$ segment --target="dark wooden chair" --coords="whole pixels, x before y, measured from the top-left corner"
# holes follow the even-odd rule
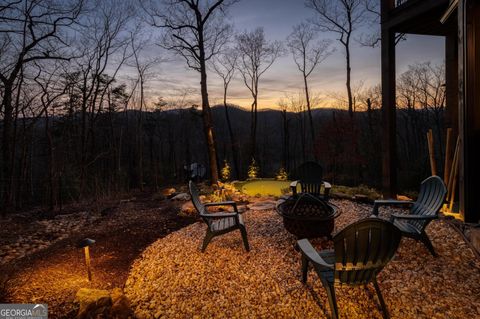
[[[314,162],[305,162],[296,169],[293,176],[296,180],[291,183],[290,186],[293,196],[297,196],[297,185],[300,184],[302,193],[306,193],[328,200],[331,187],[331,184],[323,180],[323,169],[318,163]],[[324,189],[322,194],[322,185]]]
[[[402,232],[404,236],[423,242],[433,256],[437,256],[433,246],[425,230],[429,223],[433,220],[438,218],[438,213],[444,202],[447,191],[444,183],[440,177],[436,176],[432,176],[422,181],[419,194],[417,201],[381,200],[374,201],[373,215],[378,216],[380,206],[393,205],[406,205],[411,206],[409,214],[392,214],[390,219]]]
[[[338,311],[335,294],[334,284],[357,286],[362,285],[366,286],[372,281],[381,305],[384,318],[389,318],[389,314],[377,282],[377,275],[393,257],[401,240],[401,231],[388,221],[377,218],[367,218],[354,223],[348,226],[333,237],[334,250],[329,250],[317,252],[307,239],[298,240],[298,245],[302,254],[302,282],[306,283],[309,262],[311,262],[323,285],[326,290],[333,319],[338,318]]]
[[[209,243],[214,237],[228,233],[235,230],[240,230],[243,242],[246,250],[250,251],[246,230],[242,216],[238,211],[236,203],[233,201],[209,203],[204,204],[200,201],[198,189],[192,181],[189,181],[189,189],[193,205],[207,225],[207,230],[202,247],[202,252],[204,252]],[[206,209],[213,206],[232,206],[235,211],[232,213],[211,213]]]

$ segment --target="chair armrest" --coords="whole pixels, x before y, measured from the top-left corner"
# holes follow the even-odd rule
[[[326,200],[328,200],[329,196],[332,186],[329,182],[323,181],[324,187],[324,196]]]
[[[312,262],[318,266],[331,270],[332,269],[334,269],[334,265],[326,263],[311,244],[308,239],[302,239],[297,242],[300,249],[302,253],[308,260]]]
[[[385,206],[383,205],[412,205],[415,203],[412,201],[394,200],[375,200],[374,204]]]
[[[413,201],[409,201],[391,200],[375,200],[372,214],[378,216],[378,210],[380,206],[385,206],[404,205],[413,205],[414,203]]]
[[[292,181],[290,184],[290,188],[293,195],[296,195],[297,193],[297,186],[299,183],[299,182],[297,179],[296,181]]]
[[[233,217],[237,217],[238,215],[238,213],[209,213],[207,214],[202,214],[202,217],[216,219],[220,218]]]
[[[226,201],[224,202],[217,202],[205,203],[204,205],[205,207],[218,206],[236,206],[236,202],[232,201]]]
[[[436,215],[428,215],[430,216],[418,215],[400,214],[392,214],[391,217],[391,221],[393,221],[395,219],[399,219],[418,220],[433,220],[438,218],[438,216]]]

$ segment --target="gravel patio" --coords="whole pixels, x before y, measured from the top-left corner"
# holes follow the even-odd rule
[[[214,239],[203,254],[199,249],[206,227],[203,223],[195,223],[158,240],[146,249],[140,258],[134,262],[125,285],[125,294],[130,299],[137,318],[330,318],[326,293],[314,271],[310,272],[307,286],[300,282],[300,255],[294,249],[295,238],[284,229],[281,217],[273,210],[251,211],[244,213],[251,249],[249,253],[245,252],[238,231]],[[479,318],[480,312],[480,263],[458,233],[443,220],[432,222],[427,231],[438,254],[438,258],[432,257],[423,244],[404,238],[394,259],[379,276],[379,283],[392,318]],[[340,287],[336,287],[340,318],[382,318],[373,287]],[[332,200],[343,212],[336,220],[335,232],[358,219],[370,216],[372,205],[355,203],[348,200]],[[330,248],[328,240],[317,240],[313,242],[318,249]],[[384,217],[394,210],[383,209],[380,215]]]

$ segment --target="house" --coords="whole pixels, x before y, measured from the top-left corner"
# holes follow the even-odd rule
[[[383,169],[383,187],[387,196],[396,194],[397,175],[396,140],[396,107],[395,34],[412,34],[445,36],[446,90],[446,125],[452,128],[454,136],[458,134],[460,143],[458,180],[459,204],[459,211],[465,222],[479,223],[480,217],[480,200],[478,196],[478,188],[475,184],[480,174],[480,153],[474,147],[480,147],[480,1],[474,0],[381,0],[382,80],[383,138],[382,147]]]

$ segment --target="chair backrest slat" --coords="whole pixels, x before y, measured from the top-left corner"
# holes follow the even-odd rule
[[[419,195],[417,200],[414,204],[411,210],[410,214],[415,215],[432,216],[438,214],[438,213],[444,202],[447,191],[445,185],[439,176],[431,176],[423,181],[421,185]],[[427,222],[419,220],[421,221],[409,221],[410,224],[421,230],[426,226]]]
[[[368,218],[350,225],[340,232],[333,238],[335,250],[335,280],[340,283],[349,284],[363,284],[367,283],[385,266],[395,253],[401,238],[401,231],[390,222],[376,218]]]
[[[192,202],[195,208],[205,222],[209,225],[211,224],[210,219],[206,218],[207,211],[205,206],[204,205],[200,200],[199,193],[199,191],[197,187],[193,182],[194,181],[189,181],[189,190],[191,197]]]
[[[314,195],[320,195],[323,181],[323,171],[322,167],[318,163],[311,161],[302,164],[295,170],[293,175],[293,179],[300,181],[301,189],[302,193],[308,193]]]

